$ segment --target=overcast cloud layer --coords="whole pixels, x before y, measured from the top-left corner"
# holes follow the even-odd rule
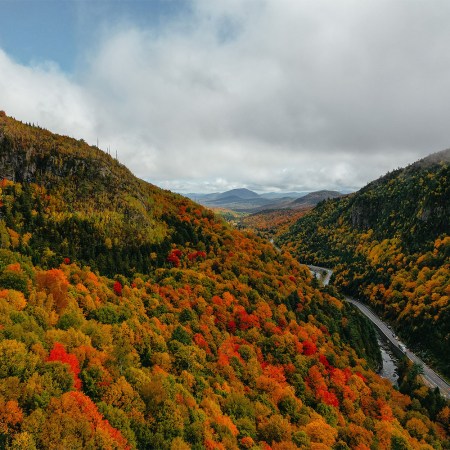
[[[225,0],[221,1],[200,0],[193,2],[190,11],[148,27],[128,21],[107,21],[100,25],[96,42],[91,42],[77,58],[84,62],[77,73],[67,75],[51,60],[24,67],[0,49],[0,109],[23,121],[36,123],[57,132],[84,139],[118,151],[119,159],[137,175],[160,186],[182,192],[209,192],[244,186],[257,190],[302,190],[358,188],[388,171],[450,146],[450,26],[450,1],[326,1],[278,0],[256,1]]]

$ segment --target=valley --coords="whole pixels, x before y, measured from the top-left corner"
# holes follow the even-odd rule
[[[0,2],[0,450],[450,450],[450,158],[448,118],[450,114],[449,1],[217,0],[25,0]]]
[[[197,203],[138,179],[116,159],[81,140],[61,136],[0,114],[0,444],[4,449],[91,448],[186,450],[296,449],[446,448],[449,405],[436,392],[422,385],[413,365],[400,368],[399,390],[375,372],[383,362],[375,331],[366,317],[340,297],[334,286],[321,286],[295,251],[299,249],[284,241],[285,234],[338,198],[275,220],[277,213],[269,210],[269,218],[255,215],[253,224],[267,227],[261,231],[235,227]]]
[[[449,376],[450,366],[447,349],[450,337],[449,309],[450,275],[449,247],[450,185],[448,181],[450,150],[436,154],[384,176],[359,191],[344,198],[325,202],[300,219],[275,240],[278,246],[292,251],[301,260],[313,264],[334,268],[334,284],[347,295],[357,298],[362,298],[382,317],[388,320],[409,347],[424,353],[444,375]]]

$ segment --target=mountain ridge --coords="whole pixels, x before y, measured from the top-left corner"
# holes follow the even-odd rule
[[[207,207],[223,207],[238,212],[253,213],[265,210],[282,209],[296,208],[300,206],[313,206],[321,201],[331,197],[334,198],[343,195],[336,191],[330,191],[324,190],[298,194],[298,197],[292,197],[292,195],[297,193],[276,194],[272,193],[264,194],[260,194],[247,189],[243,188],[241,189],[234,189],[220,193],[206,194],[188,194],[188,197],[198,202]]]
[[[318,205],[313,211],[298,220],[280,239],[278,245],[290,245],[301,259],[307,262],[335,268],[335,283],[350,294],[367,300],[382,315],[393,323],[400,334],[411,345],[434,354],[435,363],[446,375],[450,374],[450,358],[445,349],[450,342],[447,292],[450,288],[450,236],[450,149],[433,154],[407,166],[389,173],[369,183],[356,193]]]
[[[337,191],[323,190],[319,190],[321,191],[316,191],[309,193],[302,197],[295,200],[293,203],[297,205],[298,204],[307,205],[305,204],[311,205],[315,205],[323,200],[327,200],[331,198],[338,198],[344,195]]]

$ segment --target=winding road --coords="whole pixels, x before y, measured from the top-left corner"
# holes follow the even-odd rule
[[[330,281],[333,271],[330,269],[320,267],[311,265],[308,265],[308,267],[313,274],[314,274],[316,278],[320,280],[324,286],[328,285]]]
[[[361,302],[348,296],[344,296],[345,300],[355,306],[367,317],[368,317],[377,328],[381,334],[383,334],[397,353],[404,355],[413,362],[421,366],[423,370],[423,378],[425,383],[432,388],[438,387],[442,396],[450,400],[450,385],[428,366],[416,355],[407,348],[406,345],[401,342],[390,328],[367,306]],[[324,285],[328,285],[333,271],[330,269],[310,265],[308,266],[311,271]]]

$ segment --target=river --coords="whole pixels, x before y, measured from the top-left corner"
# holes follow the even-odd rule
[[[380,348],[382,359],[382,366],[378,373],[382,377],[390,380],[394,386],[398,386],[398,375],[397,370],[398,360],[393,353],[388,339],[375,328],[377,333],[377,341]],[[308,265],[308,267],[314,276],[325,286],[329,284],[333,270],[312,265]]]
[[[398,387],[398,376],[397,369],[398,359],[394,355],[387,341],[381,336],[377,332],[377,340],[380,348],[382,359],[382,367],[378,373],[382,377],[390,380],[394,386]]]

